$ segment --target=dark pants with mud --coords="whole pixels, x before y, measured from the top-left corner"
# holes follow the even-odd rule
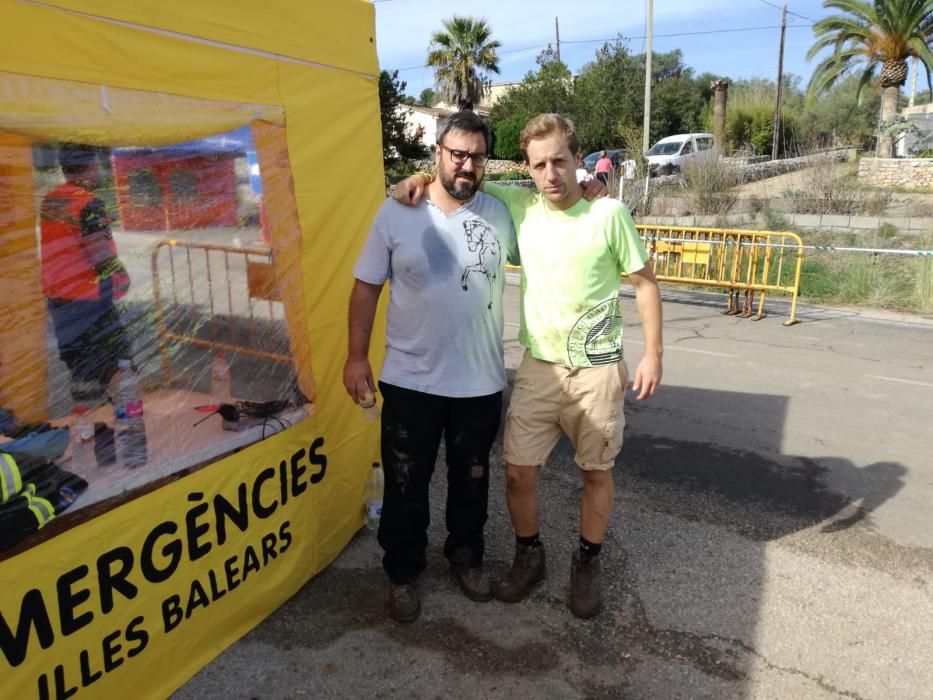
[[[442,435],[446,446],[447,482],[446,524],[448,535],[444,549],[445,555],[450,561],[471,566],[480,566],[484,552],[483,530],[487,517],[489,470],[489,453],[499,427],[502,396],[501,392],[481,397],[451,398],[414,391],[379,382],[383,398],[381,451],[385,473],[385,490],[378,539],[384,551],[383,566],[390,580],[396,585],[413,582],[426,568],[427,531],[430,521],[429,488]]]
[[[131,359],[130,340],[120,318],[120,312],[113,299],[112,282],[108,279],[100,283],[100,299],[95,301],[74,301],[49,298],[48,305],[53,322],[60,357],[70,370],[73,380],[79,382],[97,381],[105,385],[115,373],[120,359]]]

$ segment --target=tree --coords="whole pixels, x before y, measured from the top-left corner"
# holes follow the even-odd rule
[[[414,159],[425,157],[428,151],[417,139],[408,135],[406,117],[410,110],[406,110],[403,101],[406,83],[398,80],[398,71],[388,72],[383,70],[380,74],[379,87],[380,113],[381,119],[384,166],[388,167],[395,164],[401,159]]]
[[[843,145],[853,145],[860,149],[870,148],[876,132],[881,97],[879,93],[872,93],[858,104],[857,99],[859,81],[857,76],[851,75],[838,83],[818,100],[809,105],[800,120],[803,130],[800,138],[806,143],[817,147]]]
[[[832,15],[816,22],[813,29],[816,40],[806,56],[810,61],[826,48],[831,48],[833,52],[816,66],[809,85],[810,96],[821,93],[834,85],[840,77],[857,67],[863,67],[858,88],[859,99],[864,87],[871,82],[880,67],[879,83],[882,93],[881,120],[883,124],[891,121],[895,115],[901,86],[905,84],[908,74],[908,59],[916,56],[926,69],[928,84],[932,93],[933,53],[930,48],[933,37],[933,0],[824,0],[823,8],[839,10],[842,14]],[[879,156],[892,157],[893,141],[888,135],[879,140]]]
[[[730,87],[725,130],[726,152],[747,151],[756,154],[766,154],[771,152],[774,132],[774,104],[776,93],[776,81],[761,78],[733,81]],[[785,156],[799,152],[799,126],[804,104],[803,94],[799,88],[799,77],[787,73],[783,80],[783,91],[781,125],[781,132],[778,140],[780,153]]]
[[[577,101],[576,125],[584,152],[620,145],[625,128],[641,124],[644,105],[641,97],[644,89],[644,62],[630,54],[622,37],[618,37],[615,41],[604,44],[596,53],[595,60],[583,68],[575,84],[575,94]]]
[[[701,91],[693,81],[683,76],[665,80],[654,87],[652,93],[652,114],[649,139],[654,143],[657,139],[674,134],[695,132],[701,128],[702,118],[707,101],[703,99]]]
[[[421,91],[418,100],[418,104],[427,107],[433,107],[437,100],[437,96],[434,90],[430,88],[426,88]]]
[[[497,123],[494,128],[495,138],[495,152],[498,158],[516,161],[523,160],[520,145],[520,134],[528,120],[524,115],[514,115]]]
[[[621,37],[597,50],[595,61],[585,66],[576,83],[575,95],[578,109],[577,125],[585,151],[625,145],[634,150],[641,150],[641,143],[633,144],[628,141],[643,123],[644,104],[642,98],[646,58],[645,54],[631,55]],[[652,61],[652,115],[649,140],[653,142],[662,137],[696,130],[702,122],[708,101],[694,82],[692,70],[684,65],[681,50],[675,50],[654,55]]]
[[[520,84],[510,90],[492,107],[489,118],[490,125],[496,137],[496,153],[500,158],[518,160],[522,157],[519,147],[519,135],[525,124],[533,117],[542,113],[557,112],[574,119],[576,113],[576,102],[574,97],[572,76],[566,65],[559,61],[553,48],[549,45],[535,58],[539,69],[527,72]]]
[[[491,30],[485,20],[456,16],[442,22],[445,30],[436,32],[432,35],[426,64],[434,68],[436,88],[443,98],[460,109],[472,109],[483,97],[490,82],[485,73],[499,73],[497,51],[501,44],[491,38]]]

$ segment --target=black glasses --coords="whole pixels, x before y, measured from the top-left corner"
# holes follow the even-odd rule
[[[443,144],[440,144],[441,148],[447,151],[450,155],[452,161],[457,165],[463,164],[468,158],[472,160],[475,167],[484,167],[488,160],[488,155],[484,153],[471,153],[466,151],[449,148]]]

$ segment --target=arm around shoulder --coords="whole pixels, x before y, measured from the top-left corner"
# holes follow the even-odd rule
[[[392,193],[392,199],[401,204],[408,206],[415,206],[421,199],[427,187],[434,179],[434,175],[423,172],[417,172],[397,183]]]

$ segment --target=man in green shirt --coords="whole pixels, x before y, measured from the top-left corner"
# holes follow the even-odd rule
[[[614,490],[612,468],[621,448],[624,423],[623,403],[628,374],[622,355],[622,320],[619,302],[619,275],[627,275],[634,289],[645,338],[645,354],[636,369],[633,386],[639,400],[653,396],[662,379],[661,301],[659,289],[631,217],[622,204],[606,198],[586,201],[574,174],[581,154],[573,123],[558,114],[543,114],[531,120],[521,134],[521,148],[537,191],[486,184],[484,190],[506,203],[515,225],[522,264],[520,340],[527,350],[516,375],[506,426],[504,445],[507,479],[507,499],[517,542],[513,564],[505,578],[494,585],[495,597],[507,602],[522,601],[545,576],[545,554],[538,532],[539,508],[536,484],[540,469],[564,432],[572,441],[583,482],[580,543],[571,563],[570,609],[577,617],[590,618],[602,608],[600,551],[613,505]],[[415,199],[420,193],[414,179],[396,192],[397,200]]]

